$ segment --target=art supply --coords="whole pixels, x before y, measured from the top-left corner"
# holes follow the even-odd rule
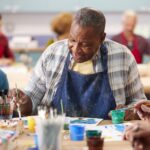
[[[61,132],[63,125],[64,120],[64,116],[63,115],[59,115],[57,116],[52,118],[48,118],[44,120],[40,118],[37,118],[36,121],[36,133],[38,136],[38,144],[39,150],[51,150],[49,149],[57,150],[61,150],[62,146],[61,145]]]
[[[19,117],[20,121],[22,119],[21,115],[20,106],[17,102],[17,110]]]
[[[8,138],[7,136],[0,133],[0,139],[2,144],[5,144],[7,142]]]
[[[62,114],[64,114],[63,101],[61,98],[61,108]]]
[[[86,124],[95,124],[96,122],[96,120],[92,118],[86,118],[88,119],[84,118],[80,118],[70,121],[71,124],[75,123]]]
[[[7,119],[11,119],[12,117],[13,111],[11,107],[10,103],[2,103],[4,104],[0,104],[0,119],[6,120]]]
[[[10,103],[7,99],[7,96],[8,90],[4,90],[0,91],[1,102],[0,105],[0,119],[5,119],[3,120],[9,119],[13,118],[12,117],[13,110],[12,109]]]
[[[35,132],[35,119],[32,117],[28,117],[28,130],[31,132]]]
[[[15,87],[17,100],[19,100],[19,96],[17,86],[17,84],[15,84]]]
[[[47,108],[44,106],[38,106],[38,116],[43,119],[49,118],[48,117]]]
[[[142,104],[146,106],[149,107],[150,107],[150,103],[145,102],[145,103]]]
[[[19,117],[20,121],[22,118],[21,117],[20,104],[18,103],[19,99],[18,89],[17,88],[17,84],[15,84],[16,88],[16,92],[17,104],[17,110]]]
[[[34,139],[35,147],[38,148],[38,135],[36,134],[34,134]]]
[[[81,124],[85,126],[95,125],[95,126],[99,124],[103,119],[97,118],[93,118],[79,117],[66,117],[65,119],[65,123],[70,124]]]
[[[54,117],[54,112],[52,108],[50,108],[50,116],[49,116],[52,120]]]
[[[101,137],[104,138],[105,141],[120,141],[124,140],[122,139],[124,132],[125,128],[128,126],[132,125],[132,123],[124,123],[122,124],[118,124],[106,125],[102,125],[93,127],[93,126],[87,128],[86,130],[95,130],[102,131],[101,134],[102,134]]]
[[[87,138],[94,137],[100,137],[102,133],[102,131],[100,130],[86,130],[86,136]]]
[[[125,110],[123,111],[127,110],[131,110],[134,109],[134,105],[129,105],[129,106],[118,109],[116,110]]]
[[[87,130],[86,133],[86,137],[87,145],[89,150],[102,150],[103,148],[104,139],[102,138],[101,137],[101,131],[99,130]]]
[[[127,110],[131,110],[134,109],[135,105],[133,104],[119,109],[116,110],[125,110],[123,111]],[[146,101],[142,104],[148,107],[150,107],[150,103],[149,103]]]
[[[4,105],[5,104],[7,103],[7,98],[8,90],[4,89],[0,91],[0,97],[2,97]]]
[[[85,127],[82,125],[71,124],[69,127],[70,133],[70,139],[73,141],[80,141],[84,140],[84,137]]]
[[[64,130],[69,130],[69,125],[70,124],[66,123],[64,125]]]
[[[7,141],[16,133],[13,131],[0,129],[0,144],[4,144],[8,142]]]
[[[22,119],[21,120],[19,119],[18,121],[16,130],[18,133],[20,135],[24,133],[24,123]]]
[[[125,111],[121,109],[117,109],[119,110],[113,110],[111,111],[112,123],[115,124],[123,123],[125,115]]]

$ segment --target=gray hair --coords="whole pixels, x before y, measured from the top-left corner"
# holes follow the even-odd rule
[[[136,19],[137,21],[137,15],[135,11],[131,10],[128,10],[124,12],[122,18],[123,21],[127,20],[128,18],[132,18],[131,17]]]
[[[74,21],[80,25],[80,26],[85,27],[93,27],[96,31],[98,33],[103,33],[105,29],[106,20],[104,14],[102,12],[91,8],[85,7],[86,8],[82,8],[78,11],[77,12],[74,17],[74,18],[73,22]]]

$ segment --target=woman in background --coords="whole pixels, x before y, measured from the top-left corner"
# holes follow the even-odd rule
[[[56,34],[56,38],[57,36],[56,40],[62,40],[68,38],[69,33],[73,17],[74,16],[70,13],[66,12],[63,12],[57,15],[52,19],[51,26],[52,31]],[[55,41],[52,39],[48,41],[47,46],[53,43]]]
[[[14,57],[13,53],[10,49],[8,44],[8,40],[6,36],[2,33],[2,17],[0,13],[0,65],[11,65],[14,61]]]
[[[137,16],[135,12],[133,11],[126,11],[123,16],[122,22],[123,26],[123,31],[120,33],[112,37],[112,41],[113,40],[126,46],[130,49],[135,58],[137,63],[139,64],[142,63],[143,59],[143,55],[145,54],[150,55],[150,45],[148,41],[143,37],[134,33],[134,30],[136,26],[137,22]]]

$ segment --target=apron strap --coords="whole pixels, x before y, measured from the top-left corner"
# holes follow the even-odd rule
[[[107,52],[108,54],[108,52],[106,47],[103,43],[100,48],[101,58],[102,58],[101,61],[103,69],[103,71],[106,75],[107,74],[108,68],[107,62],[108,58]],[[63,73],[62,71],[62,76],[61,80],[63,81],[59,81],[63,83],[64,83],[65,75],[66,77],[68,69],[70,62],[70,54],[69,52],[65,63]],[[63,85],[62,83],[61,85]]]
[[[106,47],[103,43],[100,48],[101,58],[102,58],[101,61],[103,69],[103,71],[106,75],[108,71],[108,61],[107,63],[108,59],[108,52]]]

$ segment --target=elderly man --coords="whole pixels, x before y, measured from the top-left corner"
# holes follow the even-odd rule
[[[65,40],[59,41],[51,45],[45,50],[34,69],[31,79],[24,92],[19,90],[19,94],[20,100],[16,99],[16,103],[20,103],[21,110],[24,115],[28,115],[37,111],[37,105],[45,104],[57,109],[58,112],[61,112],[61,102],[63,103],[64,109],[67,116],[92,117],[97,117],[107,119],[109,111],[121,105],[124,106],[132,103],[141,99],[145,99],[135,60],[130,52],[126,47],[109,40],[105,40],[105,18],[102,12],[88,8],[82,8],[75,14],[70,31],[69,38]],[[14,90],[9,94],[15,96],[15,92]]]
[[[145,54],[149,55],[150,53],[150,45],[147,40],[143,37],[134,33],[134,30],[136,26],[137,22],[137,16],[135,12],[133,11],[126,11],[123,15],[122,23],[123,25],[123,31],[120,33],[112,37],[112,41],[113,40],[122,44],[128,47],[131,51],[135,58],[137,63],[142,63],[142,58],[144,54]]]

